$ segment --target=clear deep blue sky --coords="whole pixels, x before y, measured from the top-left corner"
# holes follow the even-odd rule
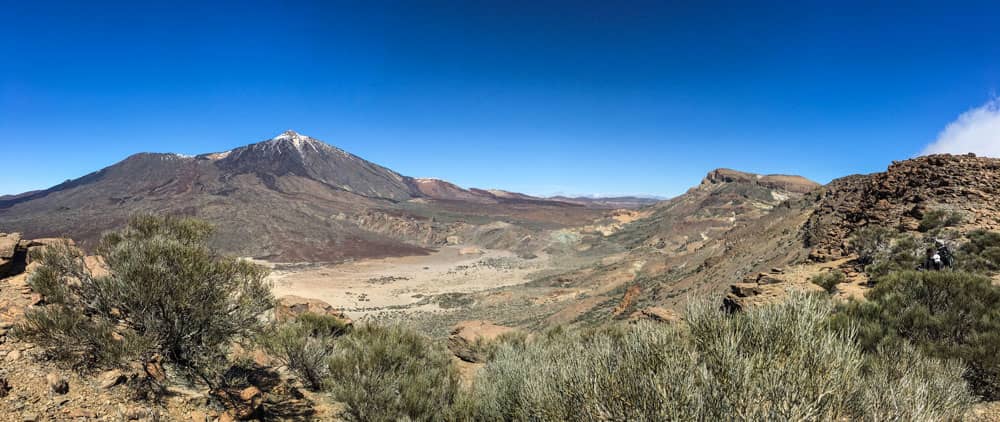
[[[502,188],[536,194],[678,194],[718,166],[757,172],[801,174],[821,182],[847,174],[883,170],[891,160],[916,156],[955,117],[990,100],[1000,87],[1000,5],[996,2],[904,2],[784,1],[751,5],[747,2],[541,1],[347,1],[285,2],[89,1],[0,0],[0,195],[42,188],[89,173],[140,151],[194,153],[226,150],[295,129],[410,176],[444,178],[465,186]]]

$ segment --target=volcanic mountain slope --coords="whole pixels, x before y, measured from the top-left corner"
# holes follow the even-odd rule
[[[681,196],[657,204],[647,209],[649,216],[634,222],[617,234],[613,238],[632,248],[647,246],[654,249],[678,252],[694,250],[733,228],[761,218],[785,200],[800,197],[821,185],[799,176],[773,175],[766,176],[726,169],[718,169],[708,173],[701,183]]]
[[[804,237],[806,244],[813,248],[813,258],[822,261],[843,257],[846,253],[847,239],[863,226],[874,225],[905,231],[916,231],[924,215],[934,210],[957,214],[961,219],[960,230],[975,228],[1000,231],[1000,159],[979,157],[972,155],[944,155],[926,156],[894,163],[884,172],[867,175],[850,176],[835,180],[816,193],[816,209],[805,228]]]
[[[799,230],[809,216],[809,205],[804,200],[806,194],[821,185],[798,176],[764,176],[724,169],[709,172],[700,185],[677,197],[638,210],[613,212],[597,224],[581,228],[581,243],[575,249],[606,255],[592,265],[542,278],[527,286],[554,312],[546,321],[532,323],[544,325],[577,322],[599,322],[616,317],[625,317],[647,306],[675,307],[692,294],[712,294],[722,292],[732,283],[755,271],[804,260],[808,254],[798,236]]]
[[[351,258],[419,254],[453,236],[474,237],[476,226],[498,222],[554,227],[588,221],[601,213],[578,204],[527,197],[511,197],[478,190],[466,190],[442,181],[431,183],[399,174],[307,136],[289,131],[271,139],[224,152],[189,156],[148,153],[136,154],[112,166],[46,190],[0,198],[0,230],[23,233],[30,237],[70,236],[85,246],[92,245],[102,232],[122,225],[130,216],[140,212],[198,216],[217,225],[217,244],[224,250],[246,256],[287,261],[335,261]]]
[[[961,235],[975,229],[999,230],[1000,226],[1000,159],[949,155],[932,155],[893,163],[885,172],[844,177],[823,186],[792,176],[759,176],[720,169],[709,174],[701,185],[676,198],[636,212],[642,215],[603,240],[628,245],[628,252],[606,259],[599,265],[550,277],[535,284],[539,288],[573,291],[572,297],[586,297],[586,303],[563,303],[564,309],[553,315],[552,322],[590,321],[595,322],[628,315],[647,306],[678,307],[691,295],[722,295],[731,289],[739,295],[782,290],[772,285],[789,279],[810,288],[809,277],[838,265],[852,279],[863,281],[863,275],[855,274],[847,247],[849,238],[860,228],[871,225],[903,232],[916,232],[925,213],[938,210],[961,215],[961,222],[954,230]]]

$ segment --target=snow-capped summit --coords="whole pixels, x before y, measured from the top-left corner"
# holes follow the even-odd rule
[[[295,142],[303,142],[312,138],[308,136],[300,134],[293,130],[289,129],[277,136],[276,136],[270,140],[274,141],[289,140]]]
[[[266,144],[274,146],[283,145],[290,145],[301,153],[306,147],[316,150],[326,145],[320,141],[306,135],[303,135],[293,130],[286,130],[286,131],[277,136],[267,141]]]

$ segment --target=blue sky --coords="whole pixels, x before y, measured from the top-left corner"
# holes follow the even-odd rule
[[[443,178],[467,186],[510,189],[535,194],[679,194],[717,166],[757,172],[801,174],[821,182],[847,174],[884,170],[891,160],[910,158],[925,151],[969,148],[985,154],[1000,150],[1000,122],[994,98],[1000,86],[1000,4],[953,2],[775,2],[515,1],[371,1],[263,2],[109,1],[69,2],[0,0],[0,161],[5,174],[0,180],[0,194],[43,188],[86,174],[140,151],[194,153],[226,150],[294,129],[411,176]]]

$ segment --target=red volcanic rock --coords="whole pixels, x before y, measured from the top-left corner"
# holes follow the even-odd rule
[[[289,295],[278,298],[275,310],[275,318],[280,322],[294,319],[298,316],[304,313],[315,313],[313,314],[332,316],[340,319],[346,324],[351,324],[352,320],[343,313],[324,301],[316,299]]]
[[[482,343],[492,341],[504,334],[516,331],[513,328],[497,325],[487,321],[477,320],[460,322],[454,326],[448,340],[448,348],[459,358],[467,362],[481,362],[486,359],[477,346]]]
[[[965,229],[981,228],[991,230],[1000,229],[1000,168],[1000,159],[977,157],[973,155],[943,155],[926,156],[893,163],[885,172],[868,175],[848,176],[834,181],[816,193],[817,207],[804,228],[804,238],[812,250],[813,260],[824,261],[846,256],[848,240],[857,229],[872,225],[907,231],[916,230],[923,215],[931,210],[945,210],[960,215]]]

